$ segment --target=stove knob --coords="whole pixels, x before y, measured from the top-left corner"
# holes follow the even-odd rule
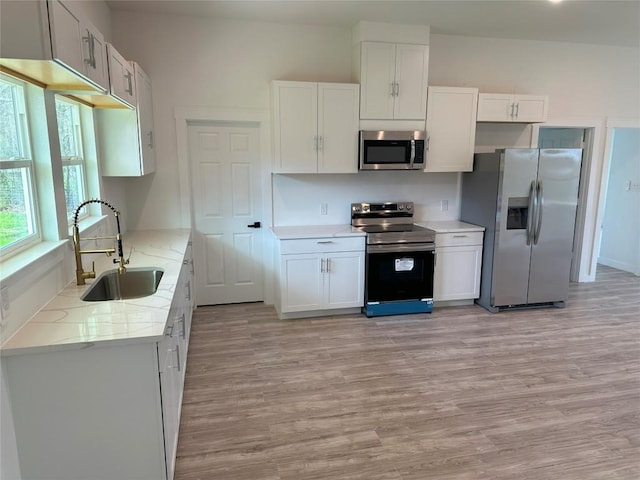
[[[406,209],[409,210],[413,209],[412,208],[412,206],[408,204],[407,206],[406,204]]]
[[[398,210],[402,211],[403,209],[404,211],[404,206],[403,204],[399,204],[398,206]]]
[[[363,205],[362,207],[362,211],[364,212],[368,212],[370,210],[370,206],[368,205]]]
[[[357,206],[355,206],[354,209],[355,212],[359,212],[361,211],[361,207]]]

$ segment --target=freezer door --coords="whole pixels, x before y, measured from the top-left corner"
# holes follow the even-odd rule
[[[494,243],[494,250],[491,301],[492,306],[518,305],[527,303],[527,299],[531,246],[527,245],[529,217],[531,210],[530,199],[531,187],[537,177],[538,161],[538,149],[505,149],[501,159],[501,173],[498,192],[498,209],[496,215],[496,233]]]
[[[582,149],[540,149],[537,185],[539,204],[534,223],[534,236],[531,257],[528,303],[535,303],[565,301],[568,295],[572,250],[582,154]]]

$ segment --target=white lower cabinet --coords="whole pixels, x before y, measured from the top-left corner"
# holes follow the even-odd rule
[[[434,274],[434,301],[472,300],[479,297],[481,266],[483,242],[483,232],[460,232],[458,233],[436,233],[436,262]]]
[[[9,385],[8,393],[11,403],[22,477],[31,480],[91,479],[96,480],[130,479],[147,480],[173,480],[188,339],[193,305],[190,294],[192,273],[189,255],[185,260],[173,298],[165,336],[158,342],[143,342],[133,339],[117,343],[109,342],[71,346],[67,349],[9,356],[2,359]],[[97,319],[96,329],[105,328]]]
[[[279,297],[277,304],[279,315],[299,312],[309,312],[362,307],[364,299],[364,266],[365,252],[364,237],[343,238],[289,239],[280,241]]]

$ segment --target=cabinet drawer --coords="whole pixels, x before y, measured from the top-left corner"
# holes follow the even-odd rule
[[[364,251],[365,247],[365,237],[362,236],[358,237],[331,237],[307,239],[295,239],[281,240],[281,254],[313,253],[320,252],[355,251]]]
[[[483,232],[460,232],[456,233],[440,233],[436,234],[436,247],[452,246],[481,245],[483,244]]]

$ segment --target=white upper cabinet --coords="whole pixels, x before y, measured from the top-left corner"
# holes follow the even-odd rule
[[[129,106],[134,107],[136,103],[135,80],[133,67],[111,44],[107,44],[107,49],[109,76],[110,94],[116,97],[120,100],[127,103]]]
[[[360,118],[370,120],[383,120],[387,119],[402,120],[425,120],[426,110],[429,47],[424,45],[417,45],[369,42],[361,42],[360,47],[360,64],[356,71],[356,76],[361,83]]]
[[[58,0],[50,0],[48,3],[52,50],[52,56],[57,61],[85,77],[106,92],[108,85],[108,75],[106,57],[106,45],[102,34],[88,21],[75,12],[68,2],[62,2]]]
[[[0,67],[9,74],[14,73],[43,85],[46,89],[64,92],[95,106],[105,108],[126,108],[131,106],[130,100],[123,100],[118,93],[111,94],[114,86],[110,86],[107,47],[103,36],[96,27],[76,10],[76,2],[55,0],[43,1],[22,0],[0,2]]]
[[[546,122],[548,114],[548,96],[530,95],[496,94],[480,93],[478,99],[477,122],[508,122],[529,123]]]
[[[155,143],[153,121],[153,110],[151,90],[151,81],[138,64],[132,62],[134,83],[133,89],[136,93],[135,109],[97,109],[96,116],[96,129],[99,140],[99,147],[101,170],[102,176],[141,176],[154,172],[156,167],[155,154]]]
[[[357,173],[358,111],[358,102],[359,86],[354,84],[276,81],[272,83],[272,103],[274,143],[274,173]]]
[[[425,172],[451,172],[472,171],[475,140],[478,89],[474,88],[442,87],[429,87],[428,94],[426,127],[428,138]]]

